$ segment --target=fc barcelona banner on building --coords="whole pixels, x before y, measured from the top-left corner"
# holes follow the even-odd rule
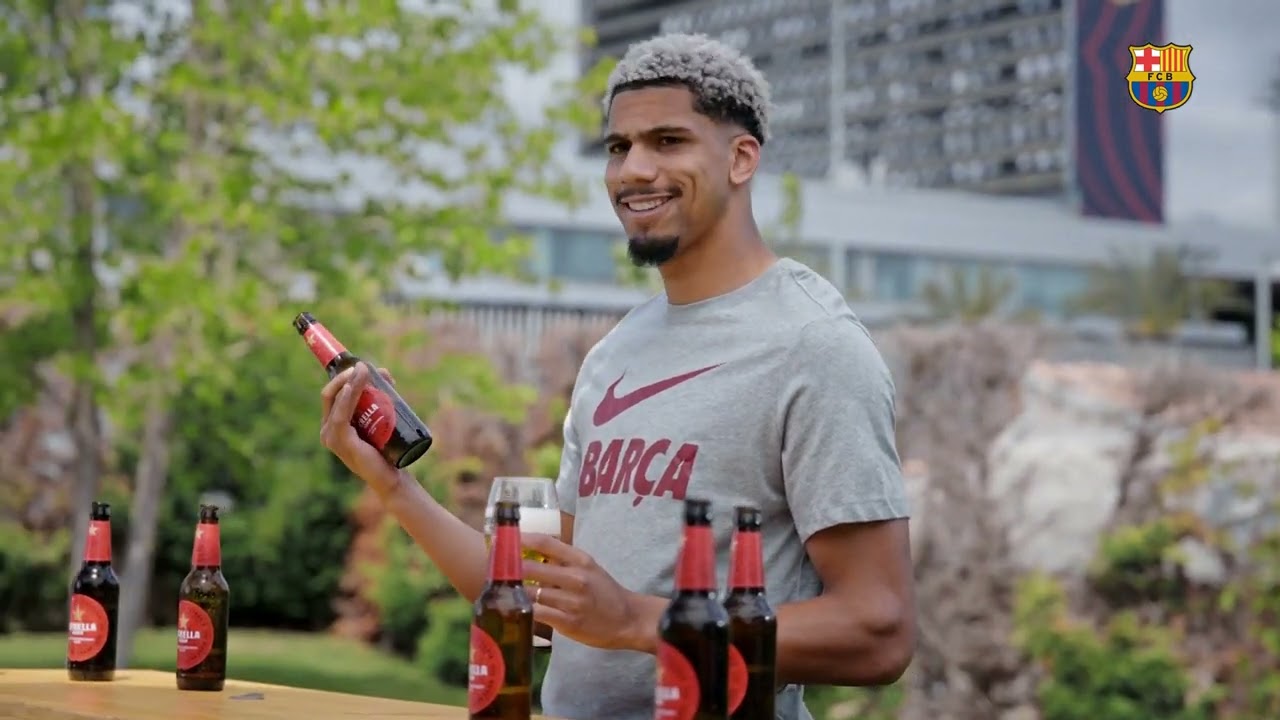
[[[1076,0],[1076,67],[1074,97],[1076,135],[1074,153],[1076,184],[1083,215],[1157,223],[1164,222],[1164,170],[1162,114],[1186,104],[1192,95],[1191,46],[1168,43],[1164,35],[1164,0]]]

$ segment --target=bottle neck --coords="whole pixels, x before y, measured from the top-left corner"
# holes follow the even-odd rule
[[[761,534],[759,530],[738,530],[735,534],[731,552],[729,588],[731,592],[745,591],[754,592],[763,592],[765,585],[762,558]]]
[[[90,520],[85,542],[83,562],[87,565],[109,565],[112,560],[111,529],[109,520]]]
[[[316,322],[309,325],[301,335],[321,365],[327,369],[331,367],[335,361],[345,355],[349,355],[347,349],[321,324]]]
[[[676,571],[675,588],[676,594],[713,594],[716,589],[714,540],[710,525],[686,525]]]
[[[201,522],[197,526],[193,547],[191,564],[193,568],[202,569],[219,569],[221,565],[220,542],[220,526],[216,523]]]
[[[523,575],[520,532],[518,525],[500,523],[495,526],[488,573],[488,581],[494,584],[507,584],[514,585],[522,583]]]

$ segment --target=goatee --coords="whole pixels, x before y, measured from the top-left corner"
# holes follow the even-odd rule
[[[629,237],[627,250],[629,258],[636,267],[657,267],[668,261],[675,256],[679,243],[679,238],[674,236],[666,237],[642,237]]]

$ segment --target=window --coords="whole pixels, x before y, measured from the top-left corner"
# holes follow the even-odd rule
[[[920,260],[901,253],[874,253],[874,298],[883,301],[909,301],[916,296],[916,283]]]
[[[1048,315],[1061,317],[1067,313],[1067,304],[1087,288],[1089,275],[1087,269],[1071,266],[1035,264],[1022,264],[1017,267],[1019,299],[1021,304],[1025,307],[1038,310]]]
[[[577,230],[553,229],[548,234],[550,276],[559,279],[583,282],[613,282],[616,278],[616,264],[613,253],[618,240],[606,233]]]

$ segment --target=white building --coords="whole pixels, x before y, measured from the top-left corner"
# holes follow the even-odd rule
[[[951,191],[860,188],[840,188],[825,180],[802,180],[802,220],[799,241],[780,244],[779,251],[808,264],[846,292],[854,309],[873,320],[915,312],[924,284],[955,266],[972,270],[985,265],[1008,273],[1016,283],[1010,309],[1035,309],[1048,319],[1063,318],[1068,301],[1086,286],[1090,265],[1110,262],[1116,252],[1145,252],[1158,247],[1190,246],[1202,256],[1198,273],[1239,283],[1243,297],[1248,298],[1261,261],[1277,249],[1276,239],[1260,232],[1216,225],[1150,224],[1081,218],[1056,201],[980,195]],[[566,160],[590,190],[588,202],[574,212],[545,200],[514,198],[506,213],[513,226],[536,237],[529,268],[538,284],[526,284],[504,279],[468,279],[452,285],[436,271],[428,258],[419,263],[419,276],[405,274],[404,293],[449,298],[469,305],[539,307],[578,311],[620,313],[651,294],[653,289],[629,286],[619,281],[618,254],[625,240],[602,183],[603,159],[582,158]],[[755,181],[756,219],[767,229],[779,215],[782,195],[779,177],[765,175]],[[1243,344],[1248,321],[1218,329]]]

